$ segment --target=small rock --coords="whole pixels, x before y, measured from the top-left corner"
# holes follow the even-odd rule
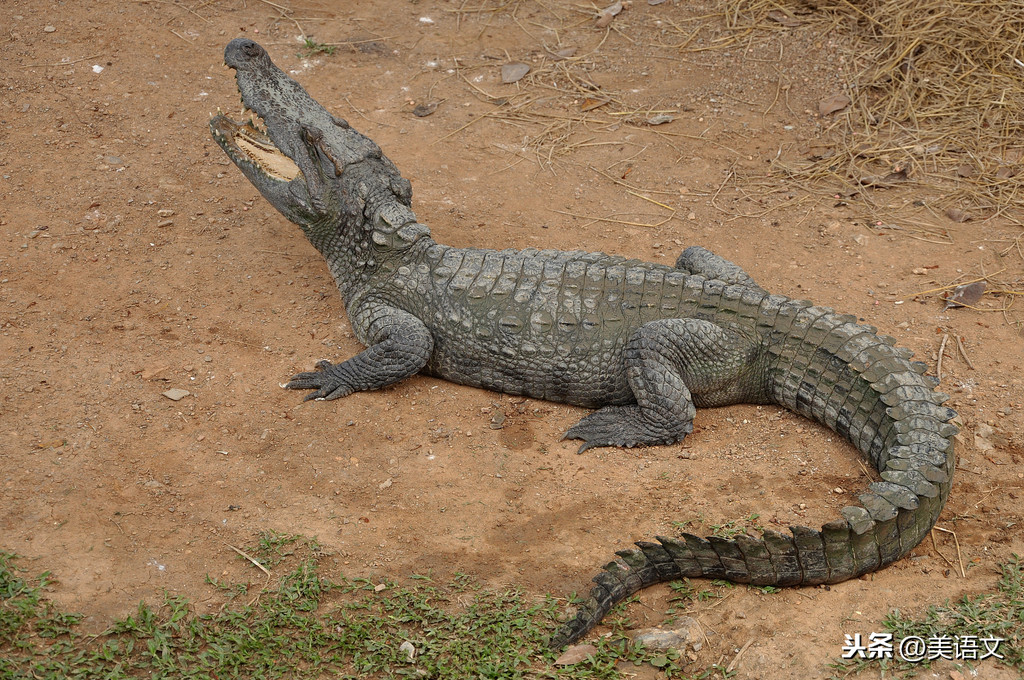
[[[646,119],[645,121],[648,125],[655,126],[660,125],[671,122],[675,119],[671,115],[665,114],[657,114]]]
[[[502,429],[506,418],[505,414],[499,411],[493,414],[490,420],[490,425],[489,425],[491,429]]]
[[[173,216],[175,214],[174,210],[170,209],[159,209],[157,212],[158,216],[165,218]],[[118,163],[121,161],[118,159]]]
[[[56,31],[57,30],[55,26],[51,25],[46,25],[43,30],[47,33],[52,33]]]
[[[384,490],[391,487],[393,483],[392,478],[385,479],[385,481],[378,485],[379,490]]]
[[[673,649],[682,650],[688,646],[695,651],[699,651],[703,644],[703,635],[700,623],[691,617],[682,617],[677,622],[676,627],[671,629],[655,628],[649,628],[638,630],[632,633],[632,637],[635,642],[641,643],[649,649],[664,651]]]
[[[374,587],[374,592],[377,593],[381,592],[387,589],[387,585],[382,583],[375,586]]]
[[[509,63],[503,65],[501,71],[502,82],[506,84],[515,83],[524,77],[530,70],[530,66],[524,63]]]
[[[180,388],[172,388],[162,392],[162,395],[173,401],[178,401],[185,397],[190,395],[190,391]]]
[[[557,666],[566,666],[573,665],[592,657],[597,654],[598,650],[594,645],[586,644],[582,645],[577,645],[570,647],[553,663]]]
[[[399,651],[404,653],[407,655],[407,659],[410,663],[414,661],[416,654],[416,650],[413,644],[409,641],[404,641],[399,647]]]
[[[434,101],[428,103],[417,105],[412,112],[415,117],[425,117],[434,113],[438,107],[439,101]]]

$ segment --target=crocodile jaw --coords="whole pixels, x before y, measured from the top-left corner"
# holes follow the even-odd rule
[[[258,174],[262,181],[290,182],[300,176],[301,172],[295,163],[275,146],[270,138],[253,122],[239,123],[222,114],[218,114],[209,122],[215,139],[233,162],[240,167],[244,164],[251,165],[245,175]]]
[[[218,112],[210,121],[211,134],[228,156],[265,198],[290,220],[300,225],[307,225],[327,217],[331,187],[323,179],[334,174],[334,167],[327,168],[311,140],[321,138],[316,113],[308,120],[309,111],[322,108],[301,87],[276,67],[262,48],[252,41],[238,39],[231,42],[225,51],[225,64],[236,71],[235,78],[242,103],[250,116],[248,122],[240,123]],[[331,116],[323,111],[329,121]]]

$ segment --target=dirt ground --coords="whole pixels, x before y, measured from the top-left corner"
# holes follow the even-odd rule
[[[898,190],[866,189],[875,208],[800,189],[769,173],[773,158],[799,159],[832,120],[818,115],[817,103],[842,88],[849,75],[841,37],[802,26],[754,32],[729,48],[685,53],[676,47],[701,22],[715,35],[714,3],[633,2],[606,28],[597,28],[589,4],[433,0],[344,3],[279,0],[46,2],[7,0],[0,11],[3,97],[0,114],[0,547],[25,555],[24,566],[55,573],[52,597],[97,629],[165,591],[190,596],[200,612],[221,602],[203,576],[255,580],[254,569],[231,552],[267,529],[316,536],[351,576],[470,573],[488,584],[516,584],[529,593],[563,595],[584,587],[597,568],[633,540],[734,522],[777,528],[832,520],[869,482],[852,448],[824,429],[778,407],[739,406],[699,412],[695,433],[679,446],[575,453],[578,444],[559,439],[585,410],[463,387],[424,377],[331,403],[306,402],[278,385],[322,358],[340,360],[358,351],[327,268],[299,231],[266,203],[211,140],[207,120],[215,110],[238,111],[234,79],[221,62],[224,44],[241,34],[255,39],[323,104],[377,141],[414,185],[414,208],[439,241],[459,246],[584,248],[671,263],[684,245],[701,244],[744,266],[764,287],[859,315],[900,340],[935,370],[940,341],[948,333],[941,384],[962,417],[957,476],[939,527],[934,538],[878,574],[827,588],[787,589],[771,596],[739,586],[694,612],[709,634],[699,663],[732,662],[740,678],[827,676],[847,634],[874,632],[891,608],[920,613],[928,603],[994,588],[997,564],[1024,549],[1018,529],[1024,510],[1024,352],[1016,317],[995,312],[1007,299],[986,296],[975,309],[945,310],[936,296],[917,293],[1002,270],[1003,279],[1021,281],[1024,261],[1010,246],[1022,230],[1008,219],[955,223],[927,207],[936,194],[912,181]],[[649,626],[661,621],[670,592],[660,585],[645,592],[630,614]],[[514,84],[502,82],[502,65],[528,63],[532,72]],[[302,33],[319,43],[341,43],[332,55],[303,48]],[[176,402],[162,394],[173,387],[190,393]],[[986,662],[984,677],[1012,676]]]

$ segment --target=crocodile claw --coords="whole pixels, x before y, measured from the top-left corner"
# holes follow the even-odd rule
[[[633,447],[647,442],[637,426],[639,407],[620,406],[603,408],[586,416],[566,432],[564,439],[582,439],[583,443],[577,453],[581,453],[591,448],[607,446]]]
[[[584,441],[577,453],[581,453],[591,448],[609,446],[630,448],[635,446],[670,444],[681,440],[692,431],[692,423],[677,424],[673,429],[660,428],[644,417],[643,409],[636,405],[605,407],[586,416],[566,432],[563,439],[580,439]]]
[[[287,389],[309,389],[314,391],[306,395],[302,401],[319,400],[332,400],[346,396],[355,391],[343,380],[338,371],[333,369],[342,364],[332,364],[328,361],[322,360],[315,365],[315,371],[298,373],[291,378],[289,382],[283,386]]]

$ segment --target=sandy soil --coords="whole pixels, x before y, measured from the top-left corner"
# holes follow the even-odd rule
[[[868,482],[853,450],[824,429],[777,407],[740,406],[700,412],[695,433],[681,446],[575,453],[577,445],[559,438],[586,411],[419,378],[331,403],[308,403],[277,385],[321,358],[341,359],[358,351],[324,262],[298,232],[260,197],[211,140],[206,121],[219,108],[238,110],[234,80],[222,63],[223,45],[240,34],[256,39],[321,102],[377,141],[414,184],[414,207],[439,241],[461,246],[587,248],[671,263],[684,245],[701,244],[744,266],[764,287],[856,314],[897,337],[934,368],[942,335],[949,333],[942,381],[963,421],[956,482],[939,525],[957,534],[938,533],[890,569],[829,588],[789,589],[771,596],[741,587],[694,612],[710,634],[699,663],[735,660],[739,677],[818,677],[839,653],[845,633],[878,631],[888,610],[921,611],[926,604],[994,587],[997,563],[1024,549],[1020,536],[1024,407],[1022,336],[1004,314],[966,309],[944,311],[938,299],[913,294],[998,270],[1020,281],[1020,251],[999,255],[1022,230],[1008,221],[955,223],[913,202],[932,200],[926,186],[868,191],[877,209],[792,187],[768,171],[774,157],[800,159],[830,121],[817,115],[817,102],[841,88],[847,74],[838,37],[804,27],[756,32],[730,48],[686,54],[675,48],[714,4],[633,2],[605,31],[580,4],[380,0],[366,3],[292,2],[218,1],[50,3],[8,0],[0,11],[3,96],[0,108],[0,546],[24,555],[26,567],[58,576],[51,596],[98,628],[166,590],[191,596],[198,611],[219,602],[203,575],[246,580],[253,570],[230,550],[266,530],[316,535],[349,575],[472,574],[490,584],[516,583],[528,592],[564,594],[583,588],[598,566],[633,540],[738,520],[780,527],[831,520]],[[637,620],[653,625],[663,617],[669,590],[655,586],[630,610]],[[532,72],[517,83],[502,83],[501,65],[525,62]],[[306,53],[299,31],[321,43],[343,43],[333,55]],[[674,119],[658,126],[641,124],[660,111]],[[161,395],[173,387],[190,392],[178,402]],[[432,116],[413,116],[414,106],[435,104]],[[876,215],[907,227],[880,230]],[[960,336],[973,370],[954,347]],[[553,53],[575,47],[566,62]]]

